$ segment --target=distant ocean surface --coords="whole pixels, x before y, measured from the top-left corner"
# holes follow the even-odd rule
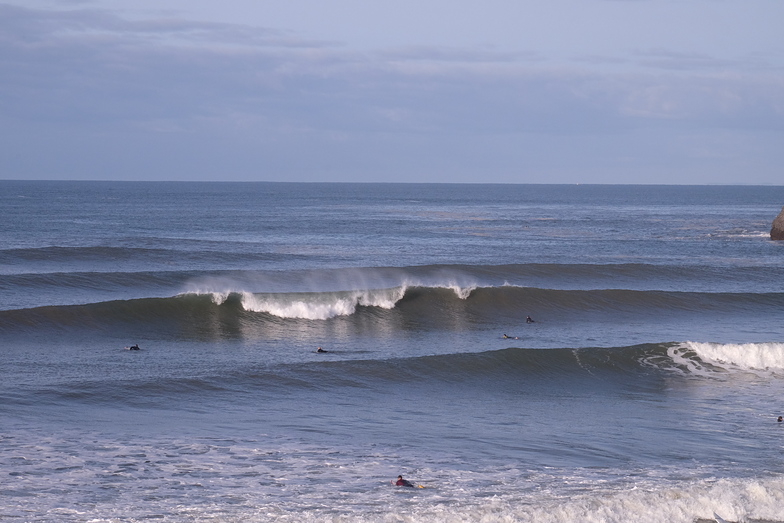
[[[784,242],[769,241],[770,224],[784,205],[783,186],[671,186],[42,182],[0,181],[0,521],[41,522],[639,522],[710,522],[716,513],[729,522],[784,522],[784,400]],[[392,487],[398,473],[424,488]]]

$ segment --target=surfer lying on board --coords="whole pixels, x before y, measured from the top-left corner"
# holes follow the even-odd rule
[[[128,350],[140,350],[140,349],[137,343],[132,346],[128,347]]]
[[[402,475],[399,475],[394,483],[397,486],[410,487],[414,489],[415,485],[409,481],[405,479],[403,479]]]
[[[319,346],[315,352],[320,353],[324,353],[329,352],[325,350],[320,347]]]
[[[507,334],[503,334],[502,338],[505,339],[519,339],[519,338],[515,336],[516,337],[508,336]]]

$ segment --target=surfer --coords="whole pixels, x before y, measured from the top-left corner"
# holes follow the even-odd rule
[[[134,345],[129,347],[128,350],[140,350],[138,344],[134,344]]]
[[[780,416],[777,419],[778,422],[781,423],[784,421],[784,417]]]
[[[526,319],[526,323],[534,323],[534,320],[529,316],[527,316]]]
[[[318,353],[324,353],[329,352],[325,350],[320,347],[318,347],[316,351]]]
[[[399,475],[395,484],[397,486],[409,487],[414,488],[415,486],[414,484],[407,480],[403,479],[402,475]]]
[[[506,335],[508,334],[503,334],[502,338],[505,339],[520,339],[517,337],[513,337]]]

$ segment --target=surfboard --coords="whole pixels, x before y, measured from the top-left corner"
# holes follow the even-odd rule
[[[412,485],[407,487],[408,488],[417,488],[422,489],[426,488],[425,486],[418,484],[416,485]],[[397,486],[395,480],[390,480],[390,484],[394,486]],[[405,484],[400,486],[406,487]]]
[[[714,512],[713,516],[716,522],[719,523],[727,523],[726,520],[725,520]]]

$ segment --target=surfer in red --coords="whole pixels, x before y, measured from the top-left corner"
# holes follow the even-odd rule
[[[403,479],[402,475],[399,475],[395,484],[397,486],[412,487],[413,489],[414,485],[415,484],[413,484],[407,480]]]

